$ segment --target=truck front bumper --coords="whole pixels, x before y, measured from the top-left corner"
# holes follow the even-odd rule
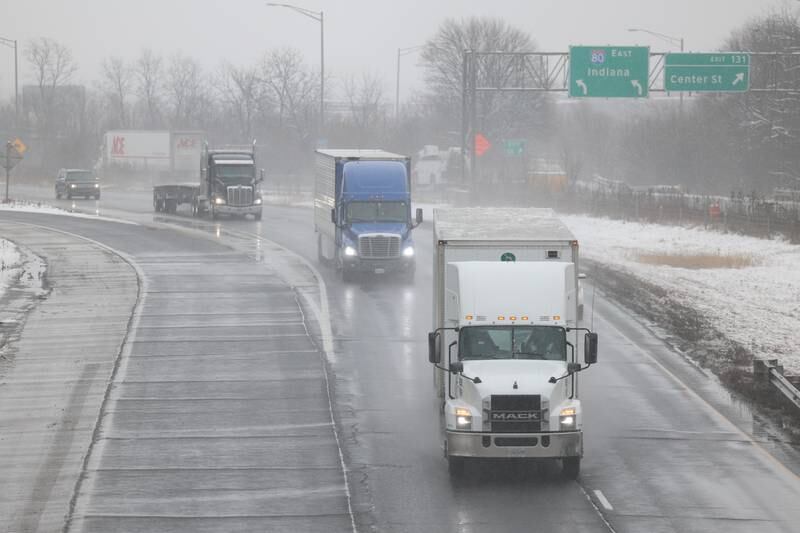
[[[525,434],[466,432],[446,431],[446,438],[447,454],[452,456],[486,458],[551,458],[582,457],[583,453],[582,431],[566,432],[556,432]]]
[[[343,263],[343,267],[349,271],[364,273],[379,273],[402,272],[409,272],[415,268],[415,262],[413,257],[402,257],[387,259],[363,259],[356,257],[345,257]]]
[[[224,204],[220,205],[214,205],[213,208],[217,213],[225,215],[245,215],[250,214],[255,215],[262,212],[262,205],[242,206],[232,206]]]

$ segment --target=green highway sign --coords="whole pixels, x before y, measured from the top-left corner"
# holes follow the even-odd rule
[[[525,147],[525,139],[506,139],[504,142],[504,149],[507,155],[515,156],[519,156],[523,154]]]
[[[750,64],[750,56],[746,53],[669,53],[665,55],[664,78],[664,90],[669,91],[718,92],[746,92],[749,88]]]
[[[636,98],[648,96],[649,63],[649,47],[614,46],[571,46],[569,56],[569,97],[631,97]]]

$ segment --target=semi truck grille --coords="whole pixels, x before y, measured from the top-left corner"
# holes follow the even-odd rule
[[[227,204],[231,206],[249,206],[253,204],[253,188],[248,186],[229,186],[227,189]]]
[[[394,235],[374,234],[372,235],[363,235],[359,237],[359,256],[363,258],[372,259],[382,259],[399,257],[400,253],[400,235]]]
[[[542,418],[541,399],[539,395],[492,395],[491,400],[490,420],[492,433],[529,433],[541,431]]]

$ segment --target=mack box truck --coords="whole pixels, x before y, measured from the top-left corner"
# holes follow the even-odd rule
[[[551,209],[510,209],[456,208],[434,210],[433,249],[433,331],[428,334],[429,361],[434,365],[434,384],[442,400],[444,449],[451,475],[460,476],[468,460],[477,458],[500,459],[560,460],[564,476],[575,479],[579,474],[583,450],[582,413],[578,373],[597,361],[597,335],[579,325],[579,261],[577,240]]]
[[[380,150],[330,149],[316,151],[316,163],[314,205],[314,221],[319,261],[333,263],[344,281],[350,281],[360,273],[397,273],[411,282],[415,272],[415,251],[411,230],[422,222],[422,210],[418,208],[414,219],[411,212],[410,157]]]

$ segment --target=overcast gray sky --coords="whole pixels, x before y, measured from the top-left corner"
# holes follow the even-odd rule
[[[654,52],[676,48],[647,34],[626,32],[626,28],[637,27],[684,38],[687,51],[718,50],[731,31],[751,18],[783,5],[795,10],[800,3],[789,0],[605,0],[298,0],[293,4],[325,13],[326,70],[335,78],[367,68],[379,73],[385,81],[388,96],[393,95],[397,48],[422,44],[446,17],[493,16],[504,18],[532,35],[541,51],[566,51],[570,44],[649,44]],[[290,46],[300,49],[314,67],[319,65],[319,23],[286,9],[265,6],[265,0],[0,0],[0,36],[25,42],[40,35],[56,39],[71,48],[80,68],[77,81],[96,80],[102,59],[111,54],[133,59],[144,46],[168,56],[178,51],[197,57],[206,68],[215,69],[224,60],[237,64],[252,63],[271,47]],[[421,74],[415,53],[403,58],[402,90],[404,95],[421,86]],[[3,94],[13,94],[13,54],[0,47],[0,89]],[[20,56],[21,82],[28,79],[26,62]]]

